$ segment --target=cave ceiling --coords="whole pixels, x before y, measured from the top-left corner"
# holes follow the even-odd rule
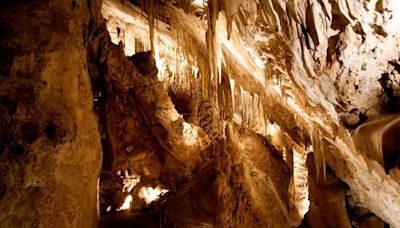
[[[217,110],[225,109],[224,104],[218,100],[218,88],[223,80],[229,80],[230,98],[233,104],[232,111],[233,122],[261,135],[269,134],[265,123],[276,123],[285,133],[286,143],[293,145],[304,153],[313,149],[317,176],[324,177],[327,163],[340,178],[350,186],[351,192],[357,202],[365,206],[392,224],[399,224],[398,216],[392,216],[400,211],[397,171],[385,174],[382,143],[386,131],[397,125],[396,113],[399,109],[399,74],[398,70],[400,13],[399,3],[395,1],[246,1],[151,1],[145,4],[135,1],[122,3],[114,0],[104,0],[102,7],[102,15],[106,19],[112,42],[124,45],[125,54],[129,56],[135,53],[135,40],[142,43],[148,51],[153,45],[158,69],[178,67],[162,60],[160,56],[176,59],[183,65],[191,65],[188,69],[180,68],[174,76],[158,73],[158,80],[168,84],[173,80],[182,91],[191,89],[185,82],[195,80],[202,85],[201,95],[214,103]],[[366,126],[352,133],[357,139],[353,142],[350,132],[366,121],[380,118],[386,115],[385,126]],[[370,141],[373,146],[364,146],[363,140]],[[202,75],[212,75],[207,79]],[[383,194],[374,194],[376,190]]]

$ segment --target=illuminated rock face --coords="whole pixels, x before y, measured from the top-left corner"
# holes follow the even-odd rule
[[[386,112],[396,112],[398,92],[398,74],[396,67],[398,56],[398,29],[391,30],[399,25],[395,1],[375,1],[363,4],[357,1],[306,2],[293,4],[276,1],[256,3],[252,1],[219,1],[219,5],[212,1],[204,8],[198,6],[200,13],[203,8],[211,19],[205,21],[179,1],[166,5],[160,4],[157,9],[160,14],[159,27],[156,27],[155,56],[165,56],[155,61],[165,64],[165,59],[175,59],[179,62],[195,66],[196,72],[185,68],[179,75],[165,75],[161,69],[158,79],[170,90],[192,91],[198,87],[200,95],[188,92],[193,102],[186,102],[191,112],[188,119],[202,128],[210,135],[224,135],[221,120],[232,121],[245,129],[262,135],[272,141],[285,154],[286,149],[294,148],[303,153],[312,150],[314,154],[316,168],[313,174],[318,181],[326,177],[327,164],[343,180],[348,184],[357,202],[367,207],[393,225],[400,223],[395,216],[398,206],[398,193],[396,189],[399,181],[394,175],[384,176],[383,160],[380,166],[374,166],[370,156],[375,153],[381,162],[383,156],[380,148],[355,149],[347,130],[355,129],[368,119]],[[142,43],[145,50],[150,47],[149,29],[146,25],[146,20],[140,19],[140,5],[121,4],[115,1],[105,1],[101,10],[110,28],[119,27],[125,36],[119,38],[125,44],[125,54],[130,55],[133,44],[129,36],[132,30],[141,32],[135,34],[135,43]],[[387,179],[387,186],[375,192],[385,192],[386,197],[380,197],[379,193],[371,192],[367,186],[378,186],[382,178]],[[276,123],[282,131],[278,137],[269,135],[268,127],[270,122]],[[384,151],[392,157],[397,148],[391,140],[386,140]],[[217,77],[208,78],[220,69],[221,82],[213,84]],[[178,67],[167,64],[167,69],[178,72]],[[218,60],[223,55],[224,64],[220,66]],[[371,167],[378,175],[371,178]],[[376,142],[366,134],[366,140]],[[179,35],[170,34],[175,29]],[[115,34],[110,33],[112,39],[116,39]],[[185,9],[185,14],[177,8]],[[353,161],[349,156],[358,158]],[[179,46],[179,50],[170,47]],[[202,121],[204,112],[206,121]],[[201,109],[203,103],[207,108]],[[312,147],[305,148],[311,143]]]
[[[162,223],[178,226],[259,227],[327,226],[349,227],[357,218],[357,208],[362,207],[379,216],[356,222],[365,226],[384,225],[381,219],[394,227],[400,227],[399,128],[399,84],[400,4],[397,0],[265,1],[244,0],[175,1],[149,0],[142,3],[138,0],[124,1],[113,0],[87,1],[74,0],[70,2],[46,1],[1,2],[0,85],[0,226],[11,227],[33,226],[46,227],[96,227],[96,197],[100,194],[100,211],[105,214],[126,209],[136,213],[144,208],[165,216]],[[99,174],[101,179],[97,190]]]
[[[158,181],[162,181],[166,188],[170,190],[171,197],[165,212],[171,224],[191,225],[196,224],[245,226],[260,225],[271,223],[280,226],[286,226],[291,223],[288,192],[290,177],[290,172],[280,153],[273,148],[264,137],[251,132],[240,133],[240,127],[236,125],[230,125],[222,135],[210,145],[210,136],[201,128],[186,122],[176,111],[173,103],[157,78],[140,75],[131,62],[125,57],[121,48],[110,43],[106,48],[108,52],[105,74],[109,82],[115,89],[108,88],[106,106],[107,121],[109,139],[112,156],[115,160],[111,168],[115,172],[119,169],[132,169],[139,173],[141,177],[140,183],[135,186],[132,192],[134,198],[144,198],[147,205],[153,193],[146,183],[153,184]],[[140,140],[153,148],[154,152],[138,145],[128,150],[119,146],[126,144],[133,144],[128,139]],[[130,108],[118,108],[126,101],[131,99],[137,100],[137,105]],[[237,204],[244,204],[238,209],[242,215],[238,218],[233,211]],[[123,134],[133,135],[135,131],[142,132],[141,136],[127,137]],[[280,216],[283,212],[284,217],[278,221],[271,222],[271,218]],[[135,112],[139,112],[144,117],[134,120]],[[126,131],[118,137],[112,136],[118,133],[117,129]],[[119,208],[126,208],[125,201],[121,200]],[[139,124],[143,127],[134,127],[130,124]],[[146,139],[145,133],[149,135],[153,140]],[[131,211],[139,209],[135,204]],[[128,162],[117,162],[125,158]],[[132,114],[123,116],[123,112]],[[266,199],[271,202],[265,204]],[[194,203],[197,198],[200,202]],[[119,200],[117,195],[114,200]]]
[[[274,227],[287,227],[293,222],[290,216],[289,205],[289,197],[287,193],[289,187],[290,173],[289,169],[277,151],[262,137],[258,135],[250,133],[242,133],[236,132],[232,126],[228,126],[226,131],[227,135],[227,139],[225,151],[221,151],[216,160],[220,163],[216,181],[217,189],[218,205],[221,211],[217,214],[216,223],[223,227],[244,227],[263,226],[267,224]]]

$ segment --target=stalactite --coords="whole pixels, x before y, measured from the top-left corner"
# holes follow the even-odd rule
[[[333,116],[332,121],[323,114],[332,114],[329,109],[330,102],[314,105],[312,104],[327,100],[319,91],[318,81],[307,80],[316,76],[303,70],[313,70],[310,64],[315,56],[310,56],[303,53],[297,56],[296,52],[303,52],[307,50],[301,48],[303,36],[299,37],[297,24],[304,16],[295,15],[300,9],[303,4],[279,3],[268,0],[255,1],[251,0],[238,1],[218,0],[209,0],[209,18],[207,35],[205,43],[203,27],[195,23],[191,28],[190,23],[197,19],[191,15],[177,16],[179,12],[172,13],[170,31],[177,32],[176,41],[177,45],[167,45],[162,43],[157,36],[156,32],[151,37],[152,42],[148,41],[149,31],[136,33],[133,52],[143,50],[147,47],[159,54],[158,59],[174,57],[175,63],[162,62],[163,69],[158,78],[172,91],[176,93],[195,90],[196,107],[204,106],[202,111],[196,110],[196,116],[202,116],[202,124],[207,129],[215,116],[208,114],[214,112],[218,115],[218,105],[224,105],[224,100],[228,97],[218,91],[218,82],[221,78],[219,62],[221,56],[219,43],[220,39],[218,18],[221,10],[226,15],[228,36],[232,33],[232,20],[236,24],[241,35],[248,35],[249,30],[255,21],[253,17],[264,16],[266,23],[266,33],[271,32],[275,35],[266,34],[268,42],[259,42],[266,45],[266,59],[271,60],[268,66],[274,73],[265,72],[268,82],[275,77],[277,84],[277,90],[280,96],[271,95],[268,83],[264,83],[261,87],[251,90],[253,81],[251,74],[247,74],[227,64],[225,69],[233,80],[230,80],[233,106],[234,120],[245,128],[267,136],[266,125],[281,125],[282,130],[288,132],[295,132],[296,140],[303,141],[306,148],[310,137],[315,156],[315,164],[318,178],[326,177],[326,165],[329,149],[325,137],[332,134],[330,130],[337,122]],[[347,157],[355,151],[351,149],[345,156],[340,156],[330,153],[332,157],[341,158],[346,164],[344,168],[348,169],[347,165],[352,163]],[[128,25],[124,29],[118,25],[124,37],[123,42],[127,50],[126,44],[130,41]],[[359,183],[351,175],[344,174],[343,176],[349,179],[356,188]],[[259,14],[248,14],[253,10],[251,4],[259,4]],[[297,88],[295,94],[288,90],[285,85]],[[114,37],[119,43],[116,26],[113,30]],[[362,200],[366,201],[377,198],[368,195]],[[374,203],[375,210],[386,212],[384,208],[380,208]],[[232,52],[224,57],[238,58]],[[158,30],[152,24],[150,33]],[[323,4],[318,1],[313,7],[318,7]],[[191,19],[187,23],[179,18]],[[284,53],[269,48],[282,49]],[[362,179],[370,173],[361,174]],[[319,43],[321,33],[317,33]],[[344,9],[335,9],[340,13]],[[315,110],[316,116],[310,115]],[[137,48],[136,44],[144,46]],[[345,33],[352,33],[351,29]],[[250,81],[250,86],[245,84]],[[367,188],[361,187],[362,191]],[[336,169],[341,168],[339,164]],[[245,36],[240,37],[246,40]],[[146,11],[151,14],[151,10]],[[252,47],[261,47],[256,45]],[[236,83],[233,78],[237,79]]]
[[[313,148],[314,154],[314,162],[316,166],[316,172],[317,180],[320,180],[321,172],[322,170],[322,174],[325,181],[326,179],[326,161],[325,154],[329,152],[329,148],[327,143],[321,130],[319,125],[316,123],[312,123],[311,126],[309,134],[311,138],[311,143]]]
[[[127,24],[125,27],[124,45],[124,49],[126,57],[127,56],[131,56],[136,53],[135,44],[136,44],[135,39],[135,34],[134,29],[132,24]]]
[[[247,117],[248,109],[248,105],[247,92],[241,88],[241,106],[242,125],[242,127],[247,128],[248,128],[248,115]]]
[[[208,29],[206,34],[206,38],[208,55],[208,61],[210,69],[211,75],[211,86],[213,92],[217,91],[218,85],[221,81],[221,60],[222,56],[221,43],[218,31],[218,21],[219,13],[220,9],[218,0],[208,0],[208,8],[207,12],[208,18]]]
[[[108,31],[112,42],[115,44],[119,44],[118,33],[118,28],[116,20],[112,17],[107,21],[106,26]]]
[[[211,86],[209,77],[210,73],[208,61],[200,51],[198,51],[202,49],[200,44],[188,34],[187,29],[180,19],[172,16],[170,20],[171,21],[171,25],[176,31],[176,39],[178,46],[177,53],[181,53],[176,55],[178,61],[184,60],[187,67],[187,72],[181,72],[182,77],[187,77],[191,74],[191,77],[201,81],[201,98],[204,100],[208,99],[212,93],[211,92]]]
[[[294,200],[296,208],[298,211],[301,217],[304,217],[305,213],[307,212],[309,208],[310,202],[308,199],[308,171],[306,165],[307,153],[302,153],[295,150],[293,150],[293,172],[294,196]]]
[[[207,81],[209,74],[208,62],[202,53],[198,52],[201,48],[193,38],[188,34],[179,18],[171,18],[171,26],[178,31],[175,38],[177,46],[172,46],[154,31],[154,49],[154,55],[157,67],[159,69],[158,78],[162,82],[175,93],[181,93],[192,94],[192,88],[195,88],[202,93],[203,100],[207,99],[211,93],[209,81]],[[115,45],[120,42],[117,35],[117,27],[124,36],[123,43],[125,50],[125,54],[129,56],[141,51],[147,51],[151,49],[151,42],[149,38],[150,31],[144,28],[130,24],[121,25],[122,23],[121,19],[111,17],[107,23],[110,34],[114,40]],[[195,85],[202,79],[205,86],[199,86]],[[195,92],[191,95],[200,95]],[[150,7],[147,11],[152,11]]]
[[[237,14],[239,6],[242,1],[221,0],[220,0],[221,7],[224,13],[227,20],[227,31],[228,39],[230,39],[232,32],[234,20]]]
[[[230,86],[231,92],[230,90],[231,94],[232,104],[232,110],[234,114],[236,106],[235,101],[236,103],[235,94],[235,82],[230,76],[229,79]]]
[[[260,99],[258,103],[259,109],[260,110],[259,113],[260,126],[260,130],[259,133],[264,136],[266,135],[266,123],[265,110],[261,101]]]
[[[209,6],[209,13],[214,16],[209,18],[209,23],[205,45],[198,40],[202,39],[189,31],[197,24],[192,22],[188,23],[181,20],[177,12],[171,13],[169,19],[170,27],[177,33],[173,40],[176,42],[175,46],[169,45],[160,38],[155,30],[151,43],[148,39],[151,27],[156,30],[152,25],[147,31],[139,28],[135,28],[135,36],[134,40],[143,45],[143,50],[154,49],[157,66],[159,70],[158,79],[164,83],[173,93],[184,93],[194,95],[198,92],[192,92],[193,88],[197,88],[200,95],[198,103],[210,101],[218,114],[219,106],[222,98],[218,98],[218,86],[220,78],[214,77],[213,71],[219,72],[221,67],[218,63],[222,56],[220,52],[221,46],[217,27],[218,27],[219,6],[218,1],[213,1]],[[265,121],[261,119],[274,119],[276,114],[272,112],[266,112],[258,106],[266,106],[266,110],[272,110],[276,107],[270,105],[268,96],[261,99],[255,94],[251,94],[245,90],[235,90],[235,85],[231,87],[232,95],[239,91],[242,97],[232,96],[234,118],[247,129],[262,133],[265,128]],[[148,2],[146,7],[148,14],[156,10],[151,7],[152,2]],[[227,72],[235,77],[238,72],[227,66]],[[125,46],[127,46],[128,37],[125,37]],[[260,101],[264,105],[257,105]],[[207,52],[202,52],[199,50],[207,50]],[[125,29],[131,27],[128,24]],[[136,47],[134,51],[140,51]],[[230,80],[234,85],[234,80]],[[263,117],[260,118],[261,112]],[[154,44],[154,48],[150,47]],[[137,46],[136,43],[132,46]],[[128,32],[124,34],[127,36]]]
[[[152,55],[154,56],[154,44],[155,40],[154,33],[154,23],[156,18],[157,12],[157,5],[155,4],[155,0],[144,0],[147,13],[147,17],[149,26],[150,43]]]
[[[254,110],[253,114],[253,118],[252,118],[254,123],[254,127],[253,127],[256,132],[260,129],[260,121],[261,123],[259,116],[260,118],[260,111],[258,103],[259,103],[258,96],[259,95],[255,94],[253,96],[253,103],[252,101],[253,106],[253,110]]]
[[[180,14],[176,12],[170,14],[169,22],[171,27],[176,33],[175,40],[177,45],[174,47],[170,47],[157,38],[156,31],[150,43],[146,37],[155,29],[149,20],[149,31],[143,31],[138,34],[135,40],[140,40],[144,47],[150,46],[154,52],[159,70],[158,78],[165,83],[168,88],[175,93],[190,92],[197,82],[202,85],[198,87],[201,95],[198,102],[210,102],[218,114],[220,103],[225,103],[218,96],[218,87],[221,80],[221,58],[222,58],[220,34],[218,33],[220,4],[219,0],[214,0],[208,2],[208,29],[206,33],[206,42],[203,44],[198,39],[202,39],[189,31],[197,23],[182,21],[179,16]],[[249,130],[254,130],[261,133],[265,127],[264,121],[260,120],[261,112],[266,119],[266,116],[259,106],[260,99],[252,94],[246,92],[241,94],[241,98],[232,95],[233,109],[234,113],[243,113],[240,115],[234,114],[235,118],[240,116],[240,123]],[[152,2],[146,2],[145,6],[148,14],[154,13],[155,9]],[[230,12],[236,12],[240,4],[238,1],[230,7]],[[175,61],[171,63],[164,60],[168,56],[173,57]],[[227,71],[231,74],[238,74],[236,70],[230,69],[227,65]],[[235,86],[231,86],[232,94],[236,93]],[[233,14],[230,14],[229,18],[237,17]],[[198,50],[207,50],[206,54]],[[146,18],[151,19],[152,15],[148,15]],[[238,110],[237,104],[241,106]],[[205,44],[206,49],[201,45]],[[227,7],[227,1],[224,6]]]

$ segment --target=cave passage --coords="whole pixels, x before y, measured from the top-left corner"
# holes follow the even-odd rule
[[[72,0],[13,1],[7,0],[0,3],[0,193],[0,227],[70,227],[74,228],[147,227],[296,227],[305,228],[336,227],[341,228],[400,227],[400,0],[331,0],[327,1],[239,0]]]

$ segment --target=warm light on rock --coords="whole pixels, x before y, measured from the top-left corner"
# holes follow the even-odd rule
[[[129,0],[9,1],[0,3],[0,122],[0,227],[155,227],[400,227],[400,0],[321,0],[315,1],[261,0]]]
[[[161,186],[158,186],[154,188],[150,187],[143,187],[140,189],[138,194],[139,198],[141,198],[148,204],[152,203],[154,201],[158,200],[160,197],[161,196],[169,191],[169,190],[164,189],[163,190]]]
[[[127,170],[124,170],[123,181],[123,187],[122,192],[131,192],[134,187],[140,182],[140,177],[139,175],[131,174],[131,176]],[[119,175],[121,175],[121,171],[118,171]]]
[[[192,127],[189,123],[185,122],[183,124],[183,132],[184,140],[185,144],[190,145],[192,145],[196,143],[198,138],[198,133],[195,128]]]
[[[131,208],[132,200],[133,199],[131,195],[128,195],[125,199],[125,200],[121,207],[116,209],[116,211],[120,211],[127,210]]]

